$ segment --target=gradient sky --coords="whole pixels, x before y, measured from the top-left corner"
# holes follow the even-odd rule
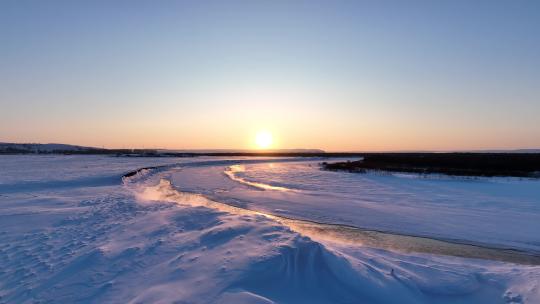
[[[444,150],[540,147],[540,1],[176,1],[49,1],[0,0],[0,142],[56,142],[106,147],[219,148],[252,148],[255,132],[264,128],[274,134],[276,148],[319,148],[327,150]]]

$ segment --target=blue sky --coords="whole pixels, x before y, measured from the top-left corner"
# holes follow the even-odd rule
[[[252,148],[254,134],[263,129],[273,133],[276,148],[320,148],[330,150],[482,149],[540,147],[540,2],[536,1],[23,1],[0,1],[0,141],[33,142],[58,142],[111,147],[224,148]]]

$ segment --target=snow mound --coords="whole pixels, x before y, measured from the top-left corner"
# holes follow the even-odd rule
[[[397,294],[401,294],[402,303],[413,303],[414,299],[405,287],[392,280],[392,278],[372,268],[365,266],[356,270],[347,259],[334,253],[322,245],[305,238],[298,238],[291,244],[281,246],[277,248],[270,254],[261,258],[253,263],[248,271],[236,282],[228,288],[233,289],[242,289],[279,303],[352,303],[365,302],[370,303],[390,301]]]

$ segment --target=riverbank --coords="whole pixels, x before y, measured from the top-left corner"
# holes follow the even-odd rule
[[[361,160],[355,161],[328,163],[323,163],[323,167],[328,170],[339,170],[353,172],[365,172],[369,170],[376,170],[394,172],[403,172],[423,174],[443,174],[457,176],[476,176],[491,177],[498,176],[521,177],[540,177],[540,153],[380,153],[376,154],[365,154]]]

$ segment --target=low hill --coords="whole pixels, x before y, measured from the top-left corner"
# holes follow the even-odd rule
[[[19,153],[29,154],[52,153],[88,153],[104,151],[105,149],[96,148],[92,147],[87,147],[74,145],[51,143],[46,144],[30,143],[0,143],[0,153],[4,154]]]

